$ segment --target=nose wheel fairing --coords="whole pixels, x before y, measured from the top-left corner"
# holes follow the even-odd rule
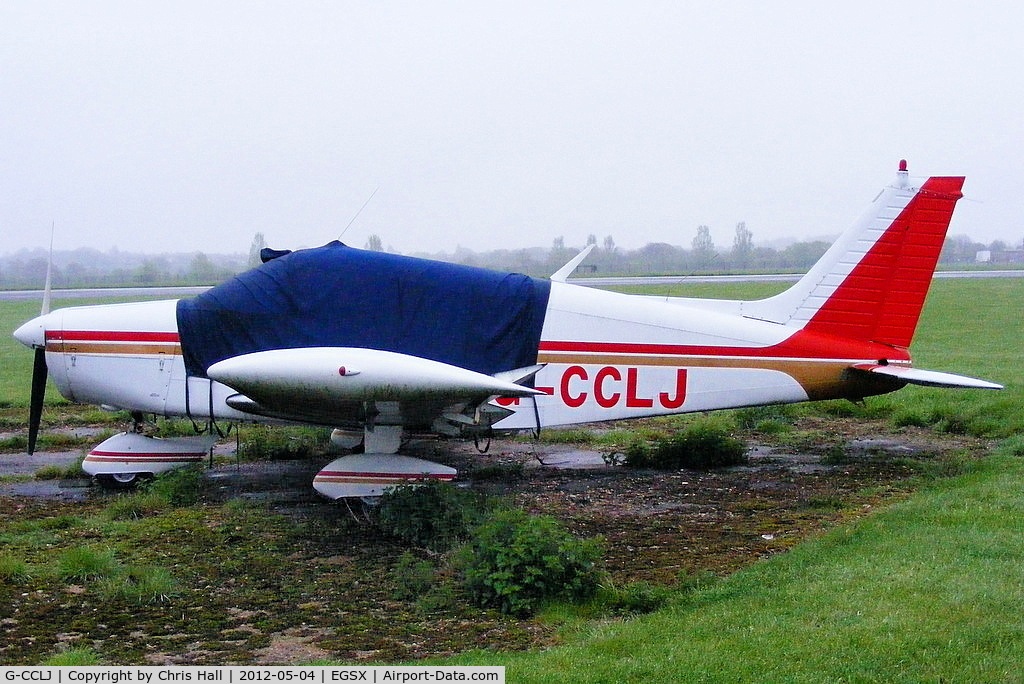
[[[109,438],[90,451],[83,461],[82,468],[87,474],[108,480],[121,481],[130,480],[132,476],[141,474],[154,475],[191,464],[200,464],[209,453],[215,439],[209,436],[167,439],[151,437],[136,433],[123,432]]]

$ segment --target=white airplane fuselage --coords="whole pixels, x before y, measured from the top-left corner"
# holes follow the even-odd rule
[[[804,333],[788,326],[704,310],[662,298],[627,295],[558,282],[553,285],[537,358],[544,366],[537,374],[533,385],[544,394],[535,397],[497,398],[494,402],[514,412],[493,426],[500,429],[536,428],[560,425],[755,405],[845,397],[859,399],[884,387],[867,388],[864,382],[843,378],[850,365],[884,362],[895,365],[910,364],[905,349]],[[33,322],[45,327],[46,365],[59,392],[71,401],[168,416],[190,416],[197,419],[252,420],[253,415],[231,408],[226,400],[238,391],[218,382],[186,375],[175,316],[177,299],[151,302],[75,307],[57,310]],[[376,380],[387,385],[397,379],[379,374]]]
[[[915,383],[930,386],[997,389],[999,385],[956,375],[913,368],[909,348],[964,178],[932,177],[919,186],[912,185],[903,163],[897,177],[798,283],[776,296],[754,302],[628,295],[566,283],[565,277],[582,255],[546,281],[424,260],[354,250],[339,243],[280,256],[194,299],[65,308],[45,314],[21,326],[14,336],[36,351],[30,445],[34,442],[46,371],[68,400],[141,413],[221,421],[284,421],[363,431],[367,453],[389,454],[399,449],[403,430],[478,436],[496,430],[534,429],[599,421],[837,398],[857,400]],[[373,473],[364,463],[349,471],[335,462],[323,471],[333,497],[378,491],[381,482],[408,477],[396,464],[393,472]],[[187,445],[152,445],[152,453],[188,451]],[[138,462],[125,441],[122,473]],[[440,467],[433,476],[449,477]]]

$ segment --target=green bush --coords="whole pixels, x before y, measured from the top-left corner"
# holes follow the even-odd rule
[[[454,579],[446,556],[439,557],[436,565],[433,561],[419,558],[411,552],[401,554],[391,576],[395,586],[392,596],[397,600],[413,602],[417,611],[424,614],[429,614],[457,609],[460,597],[457,584]]]
[[[746,446],[742,441],[732,436],[724,426],[711,420],[705,420],[692,423],[673,435],[659,439],[653,443],[638,440],[627,447],[624,465],[632,467],[665,470],[691,469],[704,470],[746,464]]]
[[[177,507],[189,506],[198,502],[202,494],[203,482],[203,474],[199,468],[190,466],[169,471],[159,474],[153,479],[141,485],[140,489],[145,493],[164,499],[172,506]]]
[[[558,599],[572,601],[586,600],[593,596],[599,586],[600,574],[596,565],[601,553],[599,540],[580,540],[568,533],[555,519],[548,516],[530,516],[519,509],[498,512],[474,530],[471,538],[454,560],[462,575],[464,587],[472,600],[478,605],[497,609],[503,613],[518,616],[529,616],[546,602]]]
[[[447,551],[468,537],[470,529],[482,519],[485,503],[481,496],[471,491],[457,487],[449,483],[429,480],[421,484],[407,484],[389,490],[380,497],[379,505],[374,509],[374,520],[382,531],[407,543],[440,552]]]
[[[396,600],[412,600],[427,593],[434,586],[436,569],[433,563],[428,560],[419,559],[412,552],[405,552],[400,556],[392,574],[395,585],[393,595]]]
[[[330,440],[330,432],[324,428],[306,427],[273,427],[262,425],[254,425],[241,429],[238,456],[241,461],[292,460],[306,458],[323,453],[328,447]]]

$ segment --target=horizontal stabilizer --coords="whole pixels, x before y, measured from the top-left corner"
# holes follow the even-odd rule
[[[497,373],[491,376],[501,381],[516,384],[521,384],[533,378],[539,371],[543,369],[546,364],[536,364],[534,365]]]
[[[892,377],[906,383],[932,387],[988,389],[1004,389],[1001,385],[982,380],[949,373],[897,366],[889,365],[865,364],[859,364],[852,367],[854,370]]]

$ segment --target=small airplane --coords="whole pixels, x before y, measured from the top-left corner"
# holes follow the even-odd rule
[[[348,247],[337,241],[315,249],[265,253],[263,264],[191,299],[64,308],[45,313],[19,327],[14,337],[35,351],[28,451],[35,449],[47,375],[68,400],[131,411],[137,425],[145,414],[185,417],[198,421],[253,421],[328,426],[335,444],[363,451],[335,459],[317,474],[312,485],[327,498],[372,497],[403,481],[455,478],[455,469],[398,453],[407,435],[421,433],[482,438],[492,433],[699,411],[839,398],[858,400],[913,384],[937,387],[1001,389],[996,383],[913,367],[909,349],[964,177],[931,177],[914,186],[902,160],[896,178],[804,277],[783,293],[754,302],[618,294],[566,282],[586,254],[585,250],[548,280]],[[157,439],[128,431],[105,440],[84,459],[83,470],[110,485],[203,460],[212,438]]]

